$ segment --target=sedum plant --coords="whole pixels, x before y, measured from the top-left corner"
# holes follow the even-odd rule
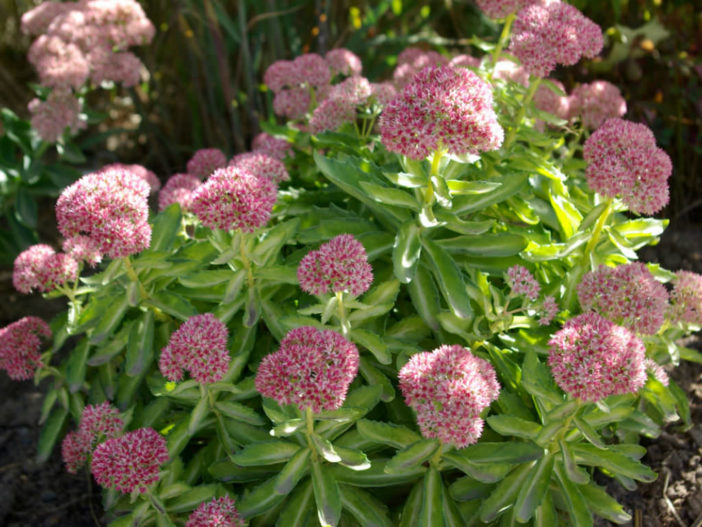
[[[214,149],[195,153],[184,174],[173,176],[160,192],[158,215],[148,213],[149,185],[131,170],[118,167],[85,176],[63,192],[55,208],[65,250],[34,246],[15,261],[15,283],[20,290],[67,296],[69,308],[49,325],[31,316],[0,330],[0,366],[15,378],[49,382],[38,457],[45,460],[59,440],[68,471],[89,470],[102,487],[110,526],[143,525],[314,526],[593,525],[595,515],[622,524],[631,516],[596,481],[609,476],[630,490],[657,477],[643,462],[642,437],[655,438],[669,421],[691,427],[687,397],[665,371],[685,360],[702,361],[701,355],[676,343],[702,324],[702,277],[636,262],[636,249],[656,242],[667,223],[649,216],[666,205],[670,162],[645,126],[621,119],[621,106],[609,92],[603,104],[575,104],[576,112],[548,113],[535,97],[541,87],[565,99],[557,83],[544,79],[558,63],[568,65],[600,52],[602,32],[573,8],[561,3],[503,2],[487,15],[507,18],[498,43],[475,42],[486,52],[484,59],[408,49],[398,61],[397,86],[375,87],[361,76],[361,60],[346,50],[274,63],[263,78],[275,95],[274,110],[288,120],[255,139],[253,151],[230,160]],[[606,116],[590,135],[589,126]]]

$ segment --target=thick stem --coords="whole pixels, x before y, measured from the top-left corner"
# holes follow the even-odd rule
[[[510,130],[508,135],[503,144],[503,148],[508,148],[515,140],[517,131],[523,120],[526,114],[527,109],[535,94],[541,82],[541,78],[533,78],[525,96],[520,109],[515,119],[513,126]]]
[[[311,408],[306,408],[304,411],[304,415],[306,424],[305,437],[312,456],[313,460],[317,460],[317,454],[312,437],[314,433],[314,415]]]
[[[250,290],[254,289],[255,283],[253,272],[253,267],[251,262],[248,257],[246,244],[247,240],[246,236],[242,235],[240,238],[240,257],[243,265],[247,272],[247,283]]]
[[[510,37],[511,28],[516,16],[515,12],[506,17],[504,25],[497,44],[492,54],[492,70],[489,75],[489,80],[492,80],[496,66],[502,51]]]
[[[130,280],[136,283],[139,289],[140,294],[143,300],[149,298],[149,296],[143,285],[139,279],[137,274],[134,268],[131,263],[129,256],[126,256],[122,259],[125,265],[126,272]]]
[[[342,333],[344,336],[348,336],[350,329],[350,324],[346,318],[346,314],[345,309],[343,302],[343,292],[337,290],[336,294],[337,306],[337,314]]]

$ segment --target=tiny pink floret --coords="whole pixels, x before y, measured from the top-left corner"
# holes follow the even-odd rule
[[[507,281],[513,294],[519,296],[524,296],[533,301],[537,299],[540,289],[540,285],[529,271],[524,266],[516,265],[508,269],[507,274]]]

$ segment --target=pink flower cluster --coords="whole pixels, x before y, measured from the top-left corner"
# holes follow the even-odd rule
[[[273,103],[275,113],[292,119],[299,119],[305,116],[312,102],[311,94],[323,91],[330,83],[332,76],[330,65],[320,55],[309,53],[297,57],[292,61],[283,60],[275,62],[268,67],[264,75],[264,82],[275,94]]]
[[[583,401],[594,402],[601,400],[611,395],[637,392],[645,383],[646,379],[645,347],[642,341],[626,328],[617,325],[594,312],[587,312],[567,321],[562,329],[555,333],[550,341],[549,364],[557,384],[568,394]]]
[[[360,75],[362,70],[362,64],[359,57],[347,49],[343,48],[336,48],[327,52],[325,56],[325,60],[330,69],[333,76],[339,75],[351,77]]]
[[[588,165],[586,171],[587,181],[591,189],[605,196],[612,198],[619,196],[632,212],[647,214],[653,214],[659,211],[668,203],[669,197],[668,180],[672,171],[672,166],[669,156],[661,149],[656,147],[654,134],[645,125],[614,118],[606,121],[585,141],[583,156]]]
[[[216,148],[198,149],[187,163],[186,167],[187,173],[198,178],[199,180],[203,180],[207,178],[216,170],[227,166],[227,159],[225,154],[220,150]]]
[[[252,232],[268,222],[273,206],[277,199],[277,186],[275,182],[265,177],[261,177],[235,167],[227,167],[215,171],[206,182],[193,191],[190,207],[191,211],[197,216],[204,225],[212,229],[221,229],[225,230],[240,229],[245,232]]]
[[[430,352],[425,352],[414,354],[398,373],[399,385],[407,404],[415,410],[419,427],[423,436],[427,438],[436,438],[445,444],[461,448],[477,442],[482,432],[484,423],[480,415],[499,395],[500,389],[494,368],[488,361],[475,356],[467,349],[459,345],[444,345]]]
[[[276,138],[266,133],[260,133],[252,140],[252,151],[261,153],[282,161],[284,159],[293,155],[291,144],[286,140]]]
[[[148,196],[151,188],[145,181],[131,172],[120,169],[110,169],[86,175],[65,189],[57,200],[56,213],[59,230],[64,237],[69,238],[80,235],[85,235],[95,243],[99,252],[112,258],[119,258],[140,252],[149,247],[151,235],[151,227],[148,222]]]
[[[584,127],[594,130],[601,126],[607,119],[622,117],[627,111],[627,105],[618,88],[614,85],[606,81],[597,81],[587,84],[582,84],[574,89],[570,98],[570,117],[580,117]]]
[[[509,49],[519,59],[526,70],[532,75],[545,78],[558,64],[572,65],[578,62],[582,56],[592,58],[599,54],[603,46],[603,37],[600,27],[582,14],[577,8],[557,0],[545,0],[527,6],[519,12],[512,28],[513,32]]]
[[[78,235],[63,241],[62,248],[65,253],[78,262],[84,262],[93,267],[102,261],[102,255],[96,242],[92,239],[86,236]]]
[[[185,527],[245,527],[245,522],[241,517],[235,507],[233,500],[227,496],[219,498],[215,498],[208,502],[204,502],[199,505],[196,510],[191,513]]]
[[[342,234],[321,245],[319,249],[308,253],[300,262],[297,273],[301,288],[310,294],[321,295],[330,292],[347,292],[353,296],[358,296],[368,289],[373,280],[372,268],[367,259],[365,248],[350,234]]]
[[[602,265],[596,270],[588,273],[584,276],[577,288],[578,297],[583,311],[593,311],[619,325],[641,334],[656,334],[663,324],[668,305],[668,294],[664,286],[655,279],[644,263],[635,262],[613,268]]]
[[[686,323],[698,325],[702,325],[702,275],[688,271],[681,270],[676,272],[676,276],[673,283],[674,285],[671,295],[671,306],[669,316],[673,323]]]
[[[86,121],[80,117],[81,107],[80,102],[68,92],[55,89],[44,102],[37,98],[32,99],[28,105],[28,109],[31,115],[31,125],[38,133],[41,138],[49,142],[56,142],[68,127],[72,134],[86,127]]]
[[[539,0],[476,0],[478,7],[489,17],[493,19],[501,19],[506,17],[511,14],[516,13],[525,7],[541,2]]]
[[[78,276],[78,263],[69,255],[62,253],[56,253],[53,248],[45,244],[38,244],[30,247],[18,255],[14,261],[13,278],[13,284],[16,290],[27,295],[34,290],[45,292],[53,290],[67,282],[74,282]]]
[[[41,364],[41,359],[39,351],[41,346],[41,338],[49,339],[53,335],[47,323],[38,317],[28,316],[14,322],[0,330],[0,369],[4,369],[12,380],[26,380],[31,379],[35,371]]]
[[[230,161],[228,166],[254,174],[255,176],[262,177],[269,179],[277,184],[290,179],[289,175],[282,161],[276,158],[259,151],[254,151],[236,155]]]
[[[365,77],[355,76],[346,79],[340,83],[329,88],[326,96],[319,106],[314,110],[309,122],[310,129],[314,134],[327,130],[334,130],[346,122],[353,122],[356,117],[356,106],[365,104],[372,93],[371,85]]]
[[[533,102],[537,109],[551,114],[563,120],[568,120],[571,112],[571,99],[567,96],[558,94],[545,84],[541,84],[538,88],[534,96]],[[565,93],[565,88],[561,82],[555,79],[549,79],[549,80]]]
[[[117,409],[113,407],[107,402],[97,405],[89,405],[85,407],[80,419],[78,430],[66,435],[62,443],[62,457],[68,472],[74,474],[85,465],[97,445],[105,440],[116,438],[122,435],[124,424]]]
[[[551,323],[551,322],[559,312],[560,308],[557,303],[554,297],[549,295],[544,297],[539,314],[539,318],[538,321],[539,325],[547,325]]]
[[[166,441],[160,434],[151,428],[142,428],[127,433],[119,437],[110,439],[100,444],[92,454],[91,471],[97,483],[106,488],[113,488],[125,494],[135,491],[142,493],[146,492],[149,486],[158,480],[160,465],[168,461],[169,457]]]
[[[414,159],[424,159],[432,152],[443,148],[454,154],[476,153],[498,149],[502,143],[504,134],[492,106],[493,102],[491,87],[472,72],[464,68],[443,66],[424,68],[385,109],[380,118],[381,140],[387,149]]]
[[[511,289],[512,294],[519,296],[524,296],[533,302],[537,299],[540,289],[540,285],[529,271],[524,266],[516,265],[509,268],[507,272],[507,282]]]
[[[514,82],[520,84],[525,87],[529,87],[529,73],[521,66],[510,60],[503,59],[497,61],[493,70],[493,79],[497,79],[505,81]],[[485,60],[489,60],[490,56],[486,56]]]
[[[183,370],[187,370],[193,379],[202,384],[207,384],[219,381],[224,375],[229,367],[230,357],[227,347],[228,331],[225,325],[211,313],[206,313],[188,318],[171,336],[168,344],[161,352],[159,367],[162,374],[171,381],[180,381],[183,377]]]
[[[157,192],[161,187],[160,181],[156,174],[140,164],[133,164],[113,163],[103,166],[100,171],[108,171],[116,169],[123,170],[131,173],[143,180],[148,184],[152,193]]]
[[[358,373],[359,355],[356,346],[337,332],[330,330],[319,330],[313,327],[306,326],[291,330],[282,340],[278,351],[264,357],[259,366],[255,381],[256,388],[263,396],[271,398],[283,405],[293,404],[302,410],[310,409],[315,413],[325,410],[334,410],[340,408],[345,399],[348,387]]]
[[[413,47],[409,47],[402,51],[397,58],[397,64],[393,74],[393,81],[398,89],[404,88],[408,84],[414,79],[415,75],[425,68],[430,67],[443,66],[448,64],[449,59],[435,51],[431,50],[425,50]]]
[[[182,210],[185,211],[189,210],[194,190],[200,186],[201,182],[196,176],[189,174],[175,174],[168,179],[159,193],[158,200],[159,211],[162,211],[173,203],[179,203]]]

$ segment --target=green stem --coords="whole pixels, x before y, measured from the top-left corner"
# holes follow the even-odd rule
[[[337,314],[339,321],[342,333],[344,336],[348,336],[350,330],[350,326],[348,321],[347,321],[344,304],[343,303],[343,292],[340,291],[336,292],[337,308]]]
[[[312,456],[313,460],[317,460],[317,452],[315,448],[314,444],[312,440],[312,434],[314,434],[314,415],[311,408],[306,408],[304,411],[304,415],[306,424],[305,437]]]
[[[136,283],[139,289],[142,299],[148,299],[149,295],[145,289],[143,285],[139,279],[137,274],[128,255],[122,258],[125,265],[126,272],[130,280]]]
[[[590,257],[599,241],[600,236],[606,222],[612,212],[613,204],[613,198],[608,198],[605,208],[601,214],[594,229],[591,237],[586,246],[581,262],[584,268],[588,268],[590,263]]]
[[[506,17],[504,25],[497,44],[492,54],[492,70],[489,75],[489,80],[492,80],[496,66],[502,51],[504,48],[510,36],[512,25],[516,17],[515,12]]]
[[[248,257],[246,245],[247,238],[243,233],[240,239],[240,257],[245,268],[247,272],[247,283],[250,290],[253,290],[255,283],[253,272],[253,267],[251,262]]]
[[[515,120],[514,125],[510,130],[508,135],[503,144],[503,148],[508,148],[513,142],[515,140],[517,131],[526,114],[527,109],[535,94],[541,82],[541,78],[536,78],[532,80]]]

